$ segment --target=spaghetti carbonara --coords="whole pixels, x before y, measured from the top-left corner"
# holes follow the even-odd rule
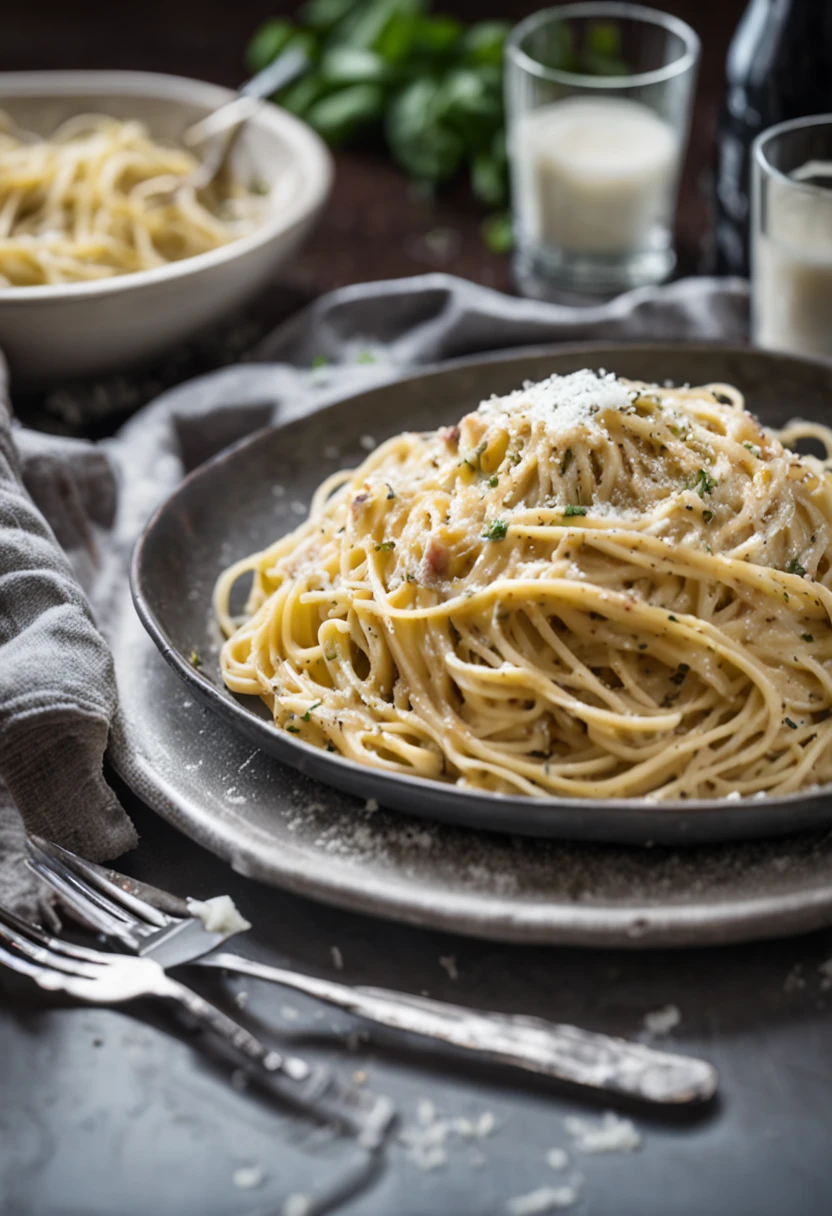
[[[189,151],[154,141],[142,124],[94,114],[79,115],[66,122],[47,140],[20,130],[0,111],[0,286],[33,286],[94,280],[153,268],[209,251],[252,231],[263,215],[263,199],[224,175],[204,191],[196,191],[187,181],[199,163]]]
[[[317,490],[306,522],[274,545],[233,565],[217,581],[215,608],[226,635],[221,668],[229,690],[262,697],[282,731],[366,765],[492,791],[537,796],[691,798],[783,794],[832,779],[832,477],[822,459],[788,450],[802,438],[819,439],[832,457],[832,431],[795,422],[778,435],[757,423],[733,387],[663,388],[585,371],[544,381],[487,401],[456,425],[426,434],[404,433],[379,446],[356,471],[336,473]],[[250,572],[254,580],[243,619],[232,619],[229,606],[233,585]]]

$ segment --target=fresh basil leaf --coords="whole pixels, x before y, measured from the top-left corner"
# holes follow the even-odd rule
[[[333,33],[339,45],[349,46],[373,50],[380,50],[380,46],[389,25],[409,15],[420,15],[425,9],[425,0],[367,0],[346,16]]]
[[[279,104],[288,111],[300,117],[305,117],[310,107],[317,102],[329,92],[329,87],[318,72],[313,71],[304,76],[282,91],[278,96]]]
[[[325,52],[320,62],[320,72],[324,81],[331,86],[338,86],[368,83],[385,83],[391,80],[395,74],[395,69],[376,53],[368,50],[350,47],[336,47]]]
[[[332,144],[342,143],[363,127],[382,118],[385,106],[385,92],[381,86],[372,84],[357,84],[342,88],[320,99],[310,106],[305,115],[306,119],[326,141]]]
[[[301,23],[321,34],[327,34],[346,16],[359,5],[360,0],[309,0],[298,9],[297,17]]]
[[[471,63],[478,64],[493,64],[501,67],[505,40],[512,24],[504,21],[487,21],[472,25],[465,33],[462,40],[462,52]]]
[[[440,121],[437,110],[439,88],[434,80],[423,78],[411,83],[395,97],[388,112],[385,128],[388,142],[396,158],[411,175],[424,180],[439,181],[447,179],[457,170],[464,153],[464,143],[458,134]]]
[[[249,42],[245,54],[246,65],[252,73],[257,73],[270,64],[286,47],[295,30],[291,22],[277,18],[271,18],[264,22],[256,31]]]
[[[374,50],[390,64],[410,66],[413,56],[417,25],[421,18],[417,12],[394,12],[376,40]]]
[[[499,212],[486,217],[481,226],[481,231],[484,242],[491,252],[502,254],[510,252],[513,246],[513,233],[511,215],[507,212]]]
[[[590,75],[612,76],[627,75],[631,71],[621,53],[621,37],[619,27],[613,22],[598,22],[589,27],[587,34],[581,65],[581,70]]]
[[[491,89],[479,70],[468,68],[454,69],[446,75],[438,92],[436,102],[437,114],[441,121],[454,129],[461,136],[468,150],[481,149],[489,145],[495,129],[501,122],[503,113],[502,99],[498,91]]]
[[[594,54],[609,58],[621,58],[621,35],[619,26],[613,22],[595,22],[588,29],[586,39],[587,49]]]
[[[471,163],[471,184],[473,192],[478,199],[489,206],[495,207],[503,205],[506,201],[508,192],[508,174],[505,159],[497,157],[490,151],[476,153]]]
[[[437,56],[446,55],[457,50],[460,46],[464,30],[463,24],[454,17],[443,15],[430,15],[417,19],[414,24],[413,39],[413,51],[418,54]]]

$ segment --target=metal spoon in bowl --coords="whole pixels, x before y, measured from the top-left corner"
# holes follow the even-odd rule
[[[306,70],[310,62],[306,53],[297,48],[290,48],[242,86],[235,97],[187,128],[182,137],[182,142],[190,148],[211,141],[197,168],[183,179],[157,178],[151,183],[143,183],[146,192],[156,194],[169,192],[173,194],[184,188],[198,192],[206,189],[223,170],[235,141],[246,121],[259,109],[264,100],[294,80]]]

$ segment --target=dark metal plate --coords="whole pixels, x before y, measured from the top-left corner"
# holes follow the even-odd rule
[[[832,796],[823,790],[764,800],[657,803],[646,799],[604,800],[537,799],[467,791],[429,780],[380,772],[333,755],[273,729],[268,713],[255,698],[236,698],[223,687],[217,660],[220,638],[211,616],[211,593],[217,575],[233,560],[267,544],[296,525],[320,480],[336,468],[356,465],[366,454],[359,440],[368,433],[380,441],[404,429],[428,429],[453,421],[492,392],[501,394],[528,380],[589,366],[603,367],[633,378],[681,383],[732,382],[744,391],[749,406],[764,422],[777,427],[795,415],[827,423],[832,415],[832,366],[754,351],[706,345],[590,346],[504,353],[450,364],[347,398],[311,416],[259,432],[197,469],[155,513],[135,550],[131,576],[134,601],[142,621],[169,664],[201,700],[255,746],[308,777],[412,815],[494,831],[582,840],[646,844],[714,841],[765,836],[821,826],[832,821]],[[197,671],[188,659],[195,648],[204,662]],[[338,448],[337,459],[326,456],[330,446]]]

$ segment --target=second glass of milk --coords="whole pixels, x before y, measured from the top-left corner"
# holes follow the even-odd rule
[[[832,113],[788,121],[769,129],[756,139],[752,151],[752,335],[756,345],[784,353],[832,358]]]
[[[530,295],[553,298],[569,293],[609,294],[666,279],[674,267],[673,224],[679,178],[687,137],[700,48],[696,34],[682,20],[629,3],[574,3],[534,14],[516,26],[506,45],[506,95],[508,146],[511,164],[516,274],[520,288]]]

